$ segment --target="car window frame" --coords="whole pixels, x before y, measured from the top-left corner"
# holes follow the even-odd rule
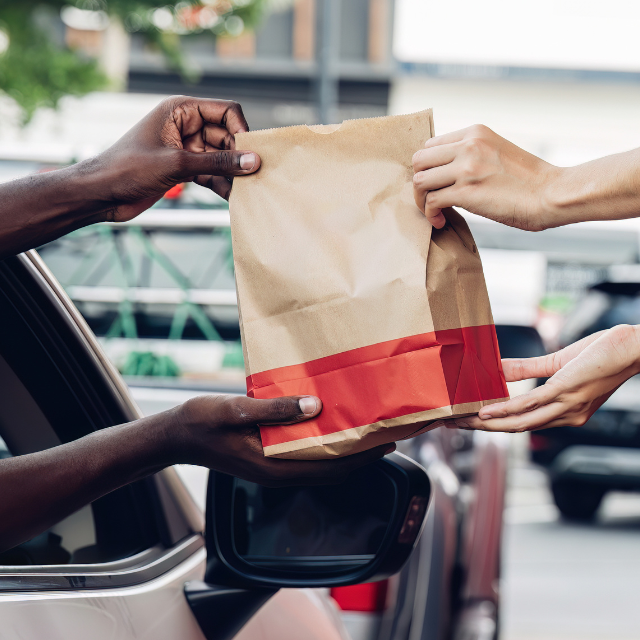
[[[32,590],[74,590],[80,588],[113,588],[141,584],[171,570],[203,547],[204,517],[173,469],[169,468],[159,472],[145,480],[151,499],[156,525],[164,530],[160,542],[134,555],[115,561],[89,564],[39,565],[18,566],[0,565],[0,592]],[[118,420],[96,427],[101,428],[141,418],[141,413],[129,393],[128,388],[111,362],[106,358],[93,334],[76,308],[36,252],[30,251],[0,262],[0,268],[5,279],[10,275],[14,284],[27,283],[38,290],[52,307],[65,328],[66,347],[71,340],[73,349],[81,349],[86,366],[91,368],[92,386],[88,391],[106,395],[113,415],[115,409]]]

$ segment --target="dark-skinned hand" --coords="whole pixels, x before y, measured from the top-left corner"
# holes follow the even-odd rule
[[[258,425],[272,425],[300,422],[314,417],[320,413],[322,405],[319,399],[314,397],[287,397],[265,400],[242,397],[208,395],[192,399],[177,409],[178,422],[182,428],[183,438],[181,448],[186,461],[211,468],[267,486],[338,483],[345,479],[352,470],[374,461],[395,449],[395,445],[382,445],[374,449],[334,460],[292,460],[264,457]],[[302,413],[300,402],[307,411]]]
[[[231,101],[175,96],[163,101],[110,148],[95,157],[65,168],[16,180],[0,185],[0,259],[43,244],[81,227],[98,222],[124,222],[132,219],[155,203],[171,188],[180,183],[192,181],[217,193],[224,198],[229,198],[233,177],[250,174],[258,170],[261,163],[260,156],[250,151],[235,150],[234,134],[249,129],[239,104]]]
[[[110,185],[111,199],[115,205],[108,216],[110,220],[120,222],[131,219],[160,199],[167,190],[179,183],[192,181],[212,190],[225,199],[229,197],[233,176],[251,174],[260,168],[260,158],[255,152],[235,150],[235,134],[249,130],[240,105],[232,101],[174,96],[163,101],[108,150],[95,159],[106,175],[114,172],[117,176]]]

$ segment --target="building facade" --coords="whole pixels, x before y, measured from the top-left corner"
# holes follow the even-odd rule
[[[215,37],[209,33],[182,37],[187,64],[200,76],[196,82],[188,82],[178,74],[168,71],[161,55],[149,47],[142,36],[133,34],[129,61],[128,90],[132,92],[161,94],[179,93],[239,100],[253,129],[317,122],[319,29],[322,3],[332,2],[335,16],[330,36],[332,55],[331,72],[337,83],[337,104],[334,113],[336,121],[352,118],[385,115],[388,107],[391,79],[394,67],[391,50],[394,8],[394,0],[298,0],[273,11],[255,32],[245,32],[237,37]]]

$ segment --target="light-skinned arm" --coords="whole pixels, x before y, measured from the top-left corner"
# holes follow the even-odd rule
[[[465,129],[432,138],[413,156],[414,176],[414,192],[416,203],[437,229],[445,225],[442,208],[456,206],[506,225],[530,231],[537,231],[588,220],[616,220],[640,216],[640,149],[606,157],[573,167],[562,168],[550,164],[514,145],[485,126],[476,125]]]

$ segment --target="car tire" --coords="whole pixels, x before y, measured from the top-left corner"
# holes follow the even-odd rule
[[[554,501],[564,519],[581,522],[592,521],[606,493],[606,489],[598,486],[585,483],[566,481],[552,481],[551,487]]]

